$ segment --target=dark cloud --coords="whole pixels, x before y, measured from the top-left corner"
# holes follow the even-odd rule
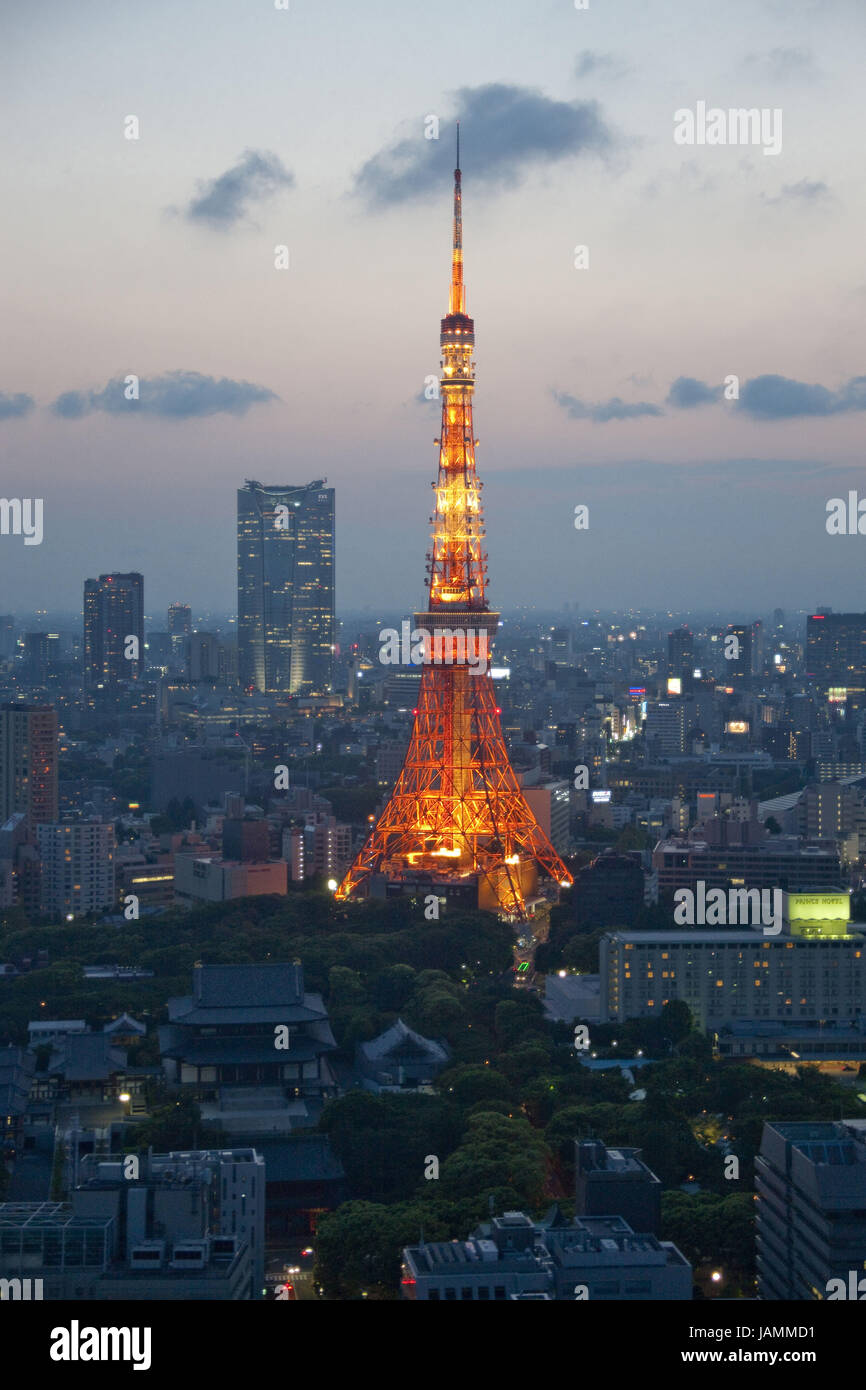
[[[771,420],[804,417],[822,417],[845,413],[866,411],[866,376],[852,378],[838,390],[833,391],[822,385],[805,383],[774,374],[766,374],[752,379],[740,387],[739,399],[731,406],[755,420]],[[649,416],[661,416],[665,412],[657,405],[644,401],[631,404],[614,397],[605,402],[587,403],[567,393],[554,391],[554,399],[574,419],[589,419],[599,423]],[[676,410],[689,409],[721,401],[724,395],[724,386],[712,386],[696,378],[680,376],[671,385],[664,404]]]
[[[794,201],[813,203],[831,197],[828,185],[822,181],[803,178],[796,183],[783,185],[780,193],[774,196],[760,195],[768,204],[778,204]]]
[[[615,420],[624,420],[648,416],[659,417],[664,413],[658,406],[647,402],[627,403],[618,397],[614,397],[605,402],[587,404],[567,393],[554,392],[554,397],[558,404],[565,409],[571,419],[589,419],[598,423],[605,423]]]
[[[219,379],[189,371],[174,371],[152,378],[141,378],[139,382],[139,399],[126,399],[126,378],[114,378],[100,391],[62,393],[53,403],[53,413],[68,419],[76,419],[95,411],[116,414],[142,413],[169,419],[201,418],[221,413],[243,415],[252,404],[278,399],[270,389],[250,383],[224,378]]]
[[[754,378],[741,387],[738,408],[753,418],[762,420],[828,416],[835,414],[866,410],[866,377],[851,378],[839,391],[832,391],[822,385],[805,383],[778,375],[769,374]]]
[[[0,420],[15,418],[20,418],[28,414],[35,407],[35,399],[29,395],[22,393],[10,395],[0,392]]]
[[[687,409],[714,402],[720,399],[723,393],[723,387],[712,387],[694,378],[681,376],[672,383],[665,403],[677,409]]]
[[[458,90],[456,119],[460,119],[465,168],[471,169],[473,183],[494,187],[514,186],[530,167],[590,153],[603,154],[616,142],[595,101],[568,102],[551,99],[536,90],[504,84],[490,84]],[[397,142],[368,159],[355,178],[355,189],[373,205],[391,205],[434,192],[450,180],[454,165],[453,123],[449,123],[448,138],[425,140],[420,122],[417,137]]]
[[[234,226],[246,217],[248,205],[266,200],[282,189],[294,186],[294,175],[284,167],[278,156],[270,152],[246,149],[234,166],[215,179],[199,183],[197,195],[191,200],[184,214],[191,221],[206,223],[215,228],[226,229]]]

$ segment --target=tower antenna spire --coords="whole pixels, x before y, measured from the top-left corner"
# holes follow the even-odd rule
[[[462,218],[462,194],[459,143],[459,122],[457,122],[457,163],[454,174],[454,204],[453,227],[452,266],[451,286],[449,300],[449,314],[465,314],[465,289],[463,281]]]

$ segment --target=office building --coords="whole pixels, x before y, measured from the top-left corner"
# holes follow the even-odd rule
[[[85,580],[84,591],[84,678],[90,691],[140,679],[144,670],[144,631],[143,576],[138,573],[116,573]]]
[[[756,648],[757,624],[732,624],[727,627],[723,639],[723,659],[721,676],[737,689],[749,689],[751,682],[756,656]]]
[[[56,821],[58,817],[58,725],[56,712],[53,707],[11,703],[0,706],[0,827],[18,812],[25,814],[25,832],[32,838],[38,825]]]
[[[233,860],[245,862],[263,862],[268,860],[270,844],[270,827],[266,820],[227,815],[223,818],[222,831],[222,853],[225,860]]]
[[[791,891],[834,888],[840,880],[839,854],[814,847],[803,848],[797,837],[773,836],[756,843],[748,843],[753,834],[750,822],[715,821],[706,824],[724,827],[723,842],[715,845],[707,843],[706,839],[658,841],[652,856],[653,869],[657,871],[659,897],[665,897],[679,888],[695,889],[698,881],[703,881],[708,889],[717,887],[778,888]]]
[[[648,756],[653,757],[663,757],[683,754],[685,750],[685,735],[686,731],[685,704],[679,700],[648,702],[644,732]]]
[[[577,873],[573,893],[576,921],[583,928],[592,928],[634,925],[644,906],[645,893],[644,876],[639,860],[629,855],[622,855],[608,849]]]
[[[37,827],[38,847],[42,866],[40,907],[42,912],[53,917],[75,917],[109,911],[115,904],[115,839],[113,823],[98,821],[42,824]]]
[[[691,686],[695,664],[694,637],[690,629],[684,626],[669,633],[667,641],[667,674],[669,679],[680,680],[682,693],[686,692]]]
[[[206,1183],[194,1183],[185,1178],[152,1183],[127,1182],[123,1187],[99,1186],[97,1180],[72,1192],[68,1203],[42,1202],[0,1203],[0,1278],[39,1281],[43,1301],[247,1301],[258,1295],[250,1244],[237,1236],[208,1234],[210,1176]]]
[[[849,700],[854,707],[862,707],[866,693],[866,613],[838,613],[823,611],[807,617],[805,662],[806,678],[814,684],[823,695],[837,702]]]
[[[403,1249],[401,1289],[404,1298],[413,1301],[509,1301],[526,1298],[548,1301],[638,1301],[690,1300],[692,1296],[692,1268],[676,1246],[648,1233],[637,1233],[621,1216],[577,1217],[571,1222],[535,1223],[523,1212],[508,1212],[479,1227],[467,1241],[423,1242]]]
[[[282,854],[289,867],[289,873],[293,882],[303,882],[319,873],[327,880],[340,878],[350,863],[352,851],[352,826],[338,822],[334,816],[322,811],[310,811],[305,814],[304,827],[294,826],[284,829],[282,839]]]
[[[700,1028],[717,1029],[729,1020],[852,1023],[866,1010],[866,939],[859,934],[807,937],[783,935],[764,936],[762,930],[731,926],[716,930],[655,932],[619,931],[606,933],[599,945],[602,1016],[612,1023],[640,1017],[658,1017],[667,1002],[680,999],[689,1006]]]
[[[866,1266],[866,1122],[858,1120],[765,1123],[760,1152],[754,1161],[757,1202],[756,1254],[760,1297],[769,1300],[800,1301],[825,1300],[834,1291],[829,1281],[841,1281],[842,1296],[861,1300],[866,1294],[866,1282],[859,1288]]]
[[[550,780],[531,785],[523,784],[522,789],[524,799],[538,824],[554,848],[560,853],[567,853],[571,845],[570,824],[570,783]]]
[[[249,772],[248,749],[238,740],[239,752],[217,748],[187,747],[155,754],[150,763],[151,783],[151,804],[156,811],[164,811],[172,799],[183,801],[188,795],[199,810],[209,804],[222,803],[226,792],[235,792],[245,797],[248,788]]]
[[[617,1216],[623,1218],[637,1231],[659,1235],[661,1222],[661,1181],[640,1158],[640,1150],[631,1148],[608,1148],[599,1139],[575,1140],[576,1215],[581,1218],[589,1216]]]
[[[259,1297],[264,1281],[265,1216],[265,1161],[253,1147],[140,1154],[137,1178],[125,1175],[123,1157],[109,1158],[90,1153],[81,1160],[75,1200],[78,1215],[114,1216],[125,1236],[127,1261],[141,1269],[161,1270],[167,1262],[166,1239],[185,1243],[191,1267],[204,1262],[205,1250],[193,1256],[192,1248],[213,1237],[234,1238],[238,1246],[247,1245],[251,1253],[253,1277],[248,1297]]]
[[[334,491],[320,480],[304,486],[268,485],[249,480],[237,493],[238,579],[238,668],[241,687],[246,690],[300,696],[324,695],[331,692],[335,628],[334,605]]]
[[[285,860],[239,861],[223,859],[221,855],[177,852],[175,856],[174,873],[174,902],[181,906],[190,907],[206,903],[224,902],[239,898],[267,894],[286,895],[288,879],[287,866]]]
[[[215,682],[219,680],[222,672],[221,659],[221,644],[216,633],[197,630],[188,636],[188,664],[189,678],[193,683],[202,682]]]
[[[167,614],[167,628],[170,645],[170,657],[172,666],[176,670],[182,670],[186,666],[189,638],[191,631],[191,610],[189,605],[176,602],[169,606]]]

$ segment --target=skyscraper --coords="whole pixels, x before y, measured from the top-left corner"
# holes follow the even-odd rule
[[[679,679],[681,683],[681,692],[684,693],[691,688],[695,662],[693,634],[688,627],[683,626],[668,634],[667,647],[668,660],[667,671],[668,678]]]
[[[171,657],[172,663],[176,670],[185,666],[188,648],[188,641],[191,630],[191,610],[189,605],[176,602],[169,606],[167,616],[167,626],[171,648]]]
[[[53,707],[10,703],[0,707],[0,826],[16,813],[21,811],[27,816],[27,835],[33,839],[36,826],[56,821],[58,817],[58,729],[56,712]]]
[[[725,656],[724,671],[725,678],[730,680],[735,687],[747,688],[750,684],[753,672],[753,624],[733,624],[728,626],[724,638],[724,652]]]
[[[237,492],[238,564],[238,673],[242,689],[305,696],[327,694],[331,688],[335,626],[334,605],[334,491],[319,480],[303,486],[267,485],[250,480]]]
[[[176,602],[169,605],[167,616],[167,630],[171,636],[181,636],[188,635],[191,631],[191,610],[189,605]]]
[[[807,678],[824,693],[834,689],[838,700],[849,699],[853,705],[860,707],[866,702],[866,613],[834,613],[825,609],[808,617],[805,660]]]
[[[140,679],[144,669],[143,576],[138,573],[100,575],[98,579],[86,579],[84,587],[84,683],[91,689]]]

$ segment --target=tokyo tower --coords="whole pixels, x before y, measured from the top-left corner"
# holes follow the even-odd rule
[[[457,166],[454,176],[453,244],[448,315],[441,321],[441,428],[431,549],[427,556],[428,611],[414,614],[416,630],[425,644],[419,697],[409,746],[394,790],[367,841],[336,892],[339,900],[366,895],[373,874],[408,887],[425,879],[444,885],[476,880],[478,905],[521,921],[527,914],[527,901],[537,890],[539,868],[564,887],[573,879],[528,807],[510,762],[502,732],[488,653],[500,616],[488,608],[480,483],[476,471],[472,400],[474,388],[474,321],[466,314],[462,241],[462,198],[458,128]]]

